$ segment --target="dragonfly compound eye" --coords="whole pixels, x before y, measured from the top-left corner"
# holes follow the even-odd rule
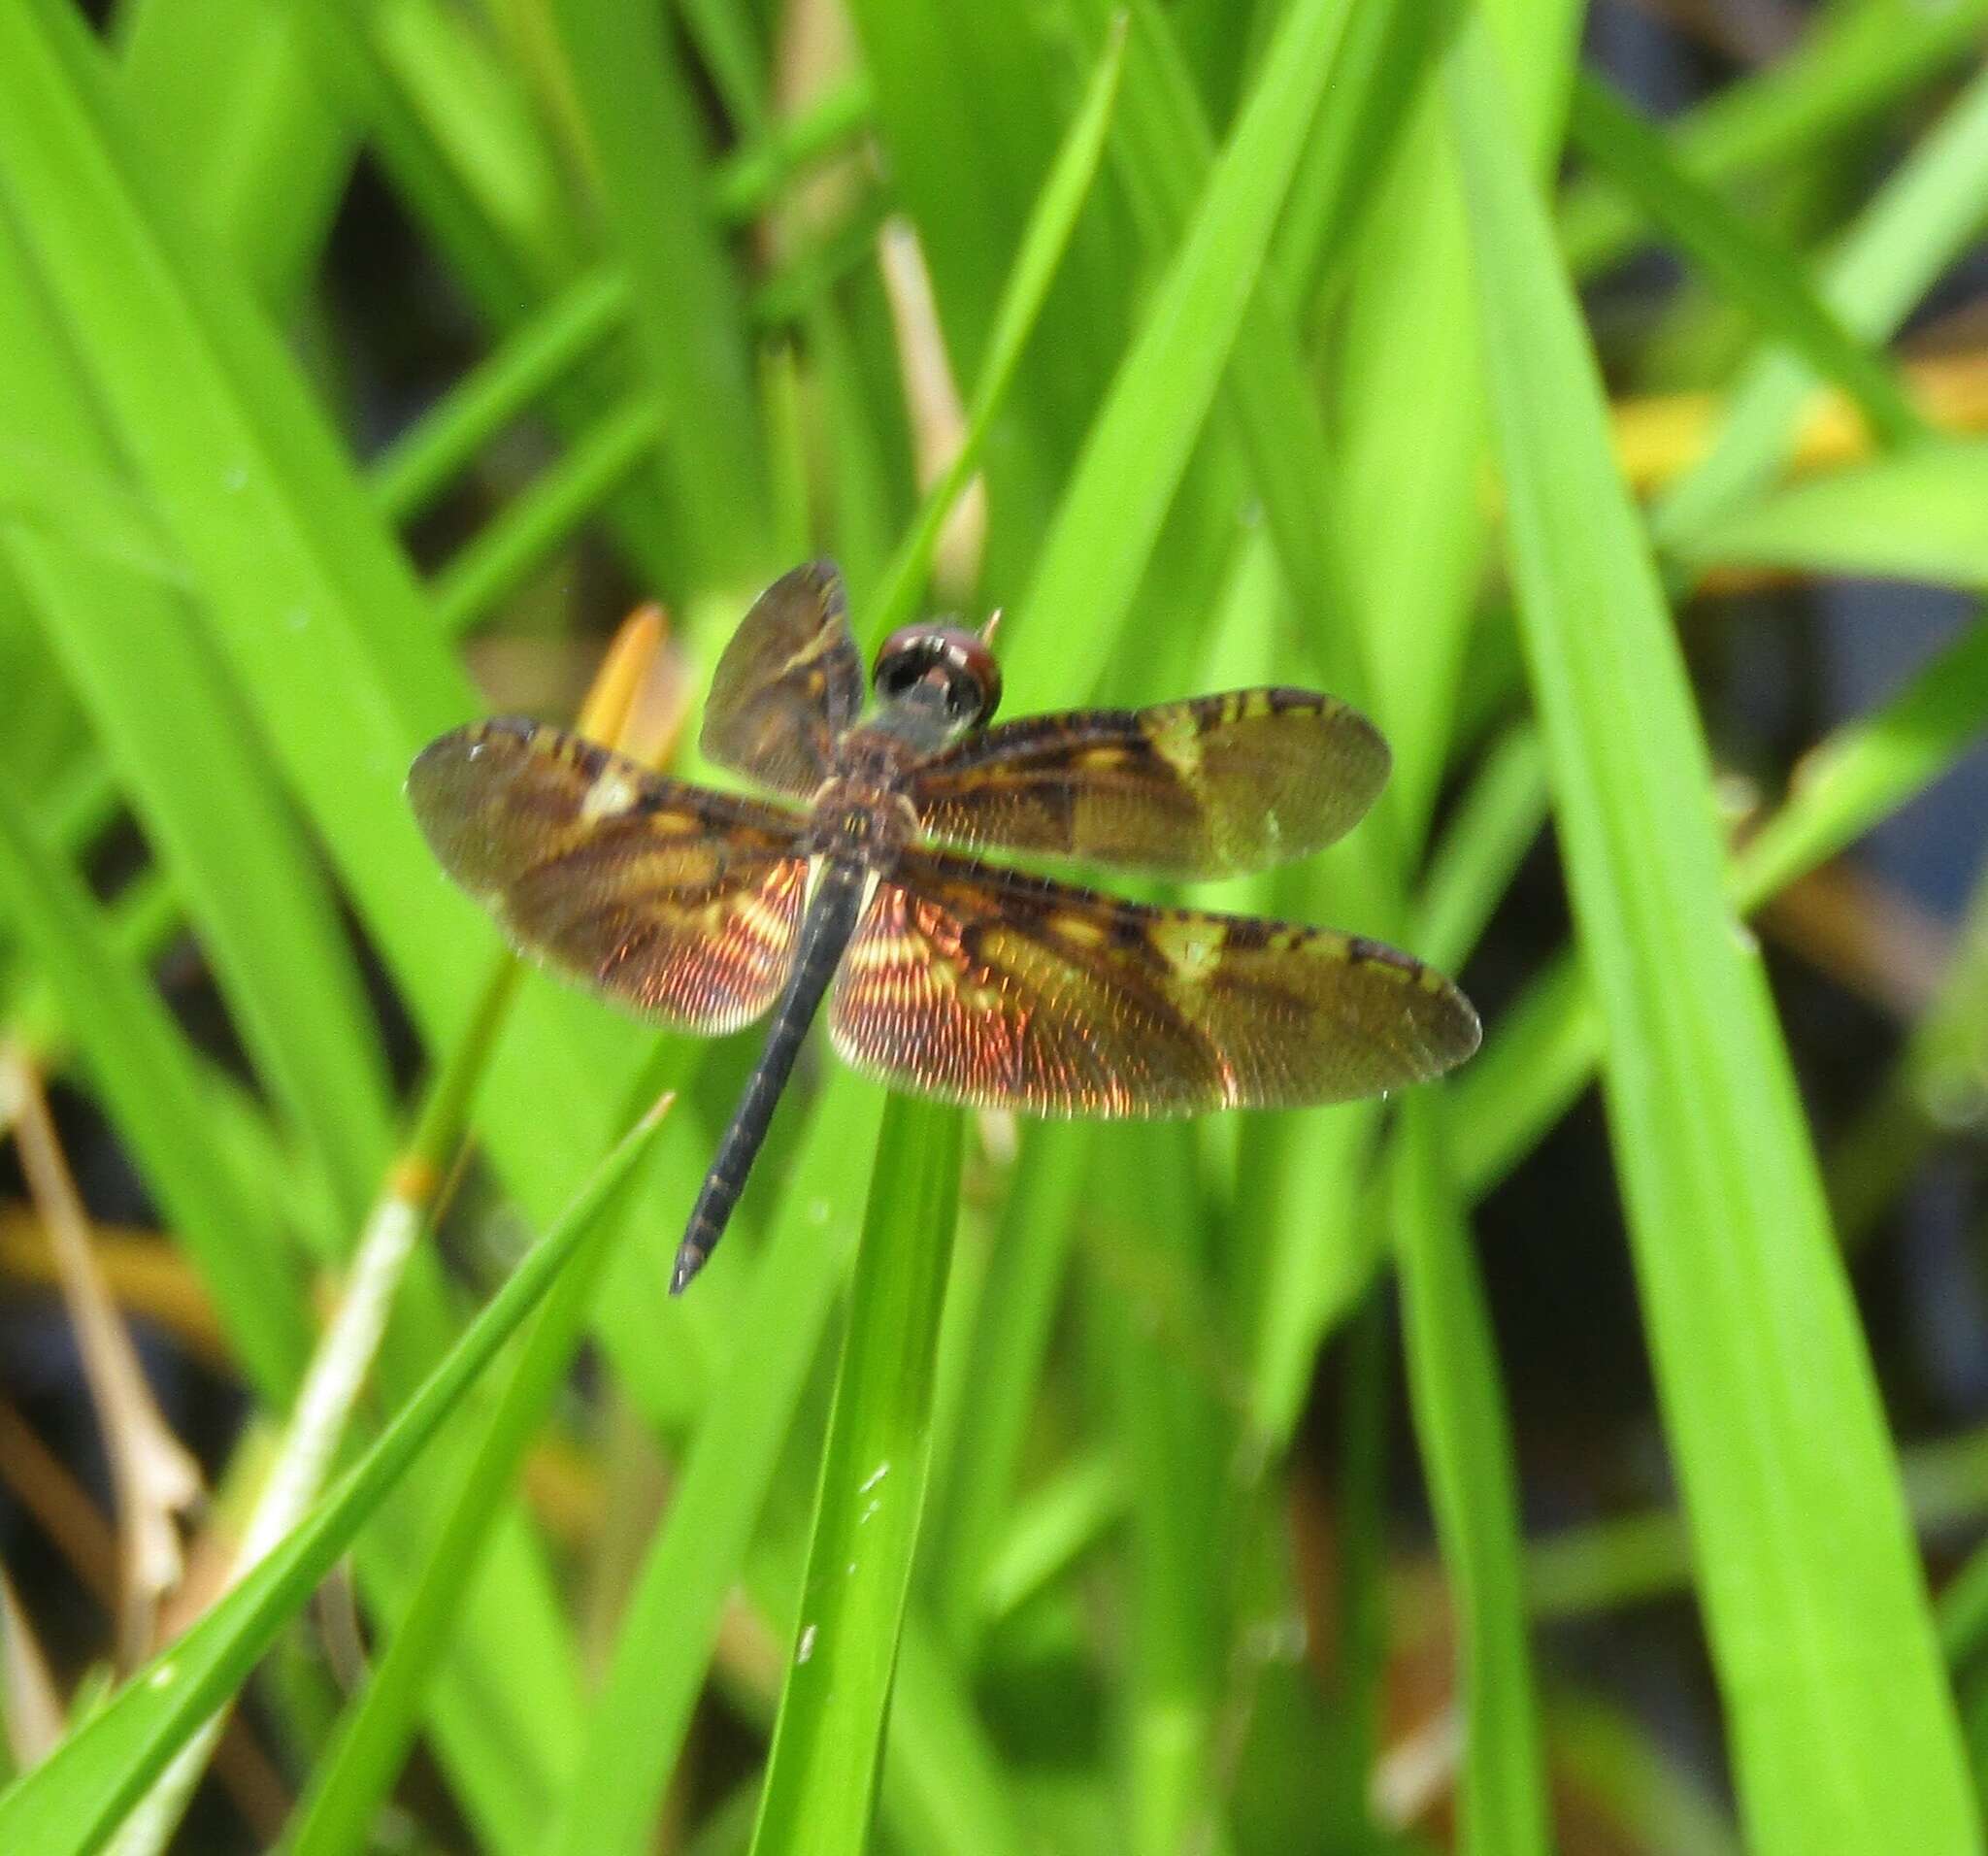
[[[986,722],[999,704],[1001,681],[998,664],[981,637],[960,628],[927,623],[903,628],[886,639],[877,658],[874,680],[878,695],[886,701],[900,699],[922,682],[936,686],[948,720],[969,724]]]

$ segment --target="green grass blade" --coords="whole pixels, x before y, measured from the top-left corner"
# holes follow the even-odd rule
[[[1469,1227],[1462,1216],[1443,1152],[1440,1103],[1417,1093],[1403,1103],[1395,1153],[1394,1238],[1400,1268],[1410,1395],[1416,1432],[1456,1614],[1464,1753],[1459,1794],[1463,1849],[1477,1856],[1523,1856],[1551,1848],[1540,1723],[1531,1671],[1512,1446],[1490,1324]]]
[[[1206,1231],[1196,1215],[1192,1151],[1170,1129],[1149,1126],[1108,1130],[1101,1135],[1100,1212],[1089,1221],[1095,1269],[1085,1278],[1110,1375],[1110,1418],[1128,1477],[1126,1648],[1119,1749],[1127,1812],[1125,1846],[1137,1856],[1159,1856],[1224,1829],[1210,1756],[1226,1674],[1234,1556],[1246,1551],[1248,1505],[1238,1501],[1236,1429],[1206,1343],[1202,1343]]]
[[[1417,99],[1435,70],[1441,39],[1454,25],[1458,9],[1443,0],[1354,10],[1342,50],[1342,70],[1310,134],[1274,249],[1272,267],[1280,297],[1304,321],[1325,282],[1342,262],[1378,194],[1372,179],[1386,170],[1398,135],[1415,114]]]
[[[1707,523],[1693,537],[1687,559],[1696,570],[1714,565],[1790,569],[1824,576],[1891,578],[1988,591],[1988,527],[1981,518],[1988,502],[1988,445],[1971,442],[1932,444],[1904,456],[1885,458],[1802,481]]]
[[[762,1855],[800,1848],[855,1853],[866,1846],[876,1802],[877,1776],[926,1482],[937,1340],[956,1217],[961,1116],[954,1109],[894,1095],[886,1105],[826,1445],[795,1645],[780,1705],[752,1848]]]
[[[997,1549],[1003,1520],[1011,1510],[1031,1410],[1039,1392],[1054,1318],[1076,1233],[1079,1197],[1087,1173],[1094,1131],[1080,1123],[1044,1123],[1024,1128],[1012,1192],[997,1234],[969,1348],[966,1380],[971,1390],[971,1421],[961,1427],[949,1461],[938,1466],[933,1518],[923,1558],[938,1625],[955,1651],[970,1651],[984,1617],[986,1567]]]
[[[244,1527],[229,1574],[230,1582],[290,1530],[322,1492],[363,1392],[374,1377],[386,1324],[418,1243],[432,1234],[432,1216],[451,1161],[461,1148],[468,1108],[521,972],[509,957],[493,975],[470,1035],[432,1086],[353,1246],[340,1301],[317,1342],[280,1443]],[[222,1735],[226,1716],[215,1715],[190,1739],[118,1833],[113,1856],[153,1856],[167,1847]],[[405,1612],[396,1626],[395,1642],[408,1629]]]
[[[750,19],[749,10],[727,5],[724,0],[678,0],[677,10],[681,14],[686,31],[700,51],[712,82],[731,117],[741,130],[757,134],[766,127],[766,54],[756,41],[757,22]]]
[[[580,1856],[644,1849],[664,1784],[679,1758],[728,1594],[732,1591],[846,1266],[876,1146],[872,1131],[881,1105],[875,1088],[844,1075],[821,1097],[739,1316],[742,1340],[717,1382],[684,1462],[672,1504],[636,1575],[593,1710],[571,1790],[545,1839],[546,1851]]]
[[[1888,335],[1980,229],[1988,198],[1988,75],[1977,76],[1893,173],[1823,268],[1822,296],[1842,323],[1869,341]],[[1773,351],[1747,368],[1733,392],[1722,428],[1705,459],[1667,491],[1653,512],[1652,528],[1664,548],[1689,551],[1704,527],[1760,494],[1781,463],[1813,379],[1807,367],[1795,357]]]
[[[1956,1108],[1964,1113],[1978,1100],[1988,1068],[1988,870],[1977,878],[1944,975],[1882,1080],[1862,1104],[1852,1123],[1836,1141],[1827,1164],[1831,1195],[1846,1248],[1856,1248],[1881,1213],[1897,1202],[1928,1151],[1948,1138]]]
[[[1117,1457],[1101,1452],[1074,1463],[1011,1503],[1003,1525],[989,1530],[992,1540],[977,1596],[986,1621],[995,1623],[1011,1615],[1031,1598],[1047,1590],[1124,1517],[1127,1500],[1126,1477]]]
[[[280,1629],[303,1606],[330,1567],[590,1236],[646,1150],[667,1104],[659,1103],[606,1157],[556,1225],[540,1241],[370,1449],[261,1563],[195,1626],[132,1677],[116,1697],[45,1761],[0,1797],[0,1847],[85,1856],[151,1783],[207,1715],[230,1699]]]
[[[1518,724],[1489,751],[1431,854],[1408,941],[1422,958],[1445,972],[1458,971],[1475,945],[1520,862],[1542,829],[1549,798],[1543,754],[1536,730]]]
[[[626,401],[580,433],[555,462],[524,493],[517,496],[438,574],[430,590],[437,623],[446,633],[458,634],[492,616],[498,605],[553,556],[657,447],[663,416],[653,402],[636,397]]]
[[[1862,0],[1817,18],[1788,52],[1722,89],[1680,118],[1665,134],[1676,164],[1707,185],[1735,180],[1826,149],[1974,50],[1988,17],[1988,0],[1966,0],[1930,10],[1910,0]],[[1634,249],[1645,227],[1634,205],[1602,177],[1589,177],[1570,189],[1560,217],[1569,266],[1584,278]]]
[[[931,7],[900,0],[854,0],[847,10],[875,88],[878,136],[891,175],[893,194],[917,229],[955,377],[964,383],[982,375],[997,303],[1070,117],[1071,104],[1099,44],[1013,7]],[[986,459],[990,510],[988,579],[1005,588],[1024,570],[1063,470],[1114,360],[1126,315],[1126,283],[1114,222],[1103,202],[1079,223],[1041,316],[1041,334],[1007,401],[1013,437],[991,447]]]
[[[1110,34],[1104,52],[1034,208],[995,314],[959,446],[947,467],[927,492],[912,527],[901,545],[865,617],[864,630],[873,646],[914,616],[946,518],[973,477],[1094,179],[1110,123],[1124,59],[1125,38],[1122,26]]]
[[[1420,843],[1439,793],[1486,548],[1488,508],[1479,496],[1486,445],[1482,369],[1471,329],[1467,256],[1450,131],[1433,86],[1427,86],[1388,166],[1360,181],[1374,192],[1361,238],[1352,246],[1342,304],[1324,361],[1335,405],[1335,521],[1344,611],[1363,640],[1372,713],[1395,750],[1396,767],[1385,800],[1408,846]],[[1525,147],[1543,172],[1560,146],[1567,89],[1577,50],[1579,8],[1555,3],[1489,10],[1512,69],[1528,74],[1514,104]],[[1427,50],[1440,53],[1446,39],[1437,34]],[[1339,607],[1323,622],[1342,623]]]
[[[1749,913],[1794,880],[1829,860],[1957,763],[1988,726],[1988,625],[1977,621],[1878,709],[1835,732],[1804,758],[1802,779],[1781,808],[1766,819],[1735,855],[1729,873],[1730,894]],[[1600,1028],[1577,963],[1571,956],[1551,966],[1497,1026],[1483,1052],[1457,1080],[1454,1139],[1459,1177],[1474,1196],[1493,1185],[1562,1113],[1590,1075],[1600,1049]]]
[[[1972,1847],[1981,1834],[1871,1372],[1830,1230],[1816,1166],[1757,954],[1733,931],[1713,816],[1709,767],[1652,562],[1611,455],[1602,384],[1541,203],[1512,138],[1491,46],[1472,28],[1450,74],[1522,634],[1548,754],[1574,911],[1610,1053],[1608,1106],[1665,1417],[1703,1567],[1706,1623],[1728,1711],[1738,1786],[1751,1832],[1763,1851]]]
[[[309,1356],[309,1334],[300,1283],[288,1268],[282,1238],[215,1146],[198,1137],[207,1122],[206,1096],[191,1048],[143,974],[112,945],[100,912],[75,874],[40,841],[24,802],[0,782],[0,898],[13,933],[50,983],[84,1054],[99,1092],[167,1217],[173,1221],[214,1298],[235,1357],[261,1399],[275,1409],[284,1409]]]
[[[236,259],[261,298],[283,315],[292,311],[321,253],[357,150],[355,126],[325,96],[310,52],[308,36],[291,11],[246,0],[212,6],[204,0],[141,0],[120,10],[123,78],[132,110],[197,218]]]
[[[84,23],[60,0],[0,9],[0,183],[116,443],[184,562],[209,634],[295,797],[318,834],[423,1038],[438,1051],[457,1042],[497,940],[487,920],[441,878],[405,804],[404,774],[417,748],[474,709],[467,679],[451,660],[408,567],[282,344],[177,215],[121,117]],[[532,978],[521,993],[477,1120],[500,1175],[532,1217],[547,1221],[568,1196],[578,1164],[607,1140],[643,1045],[600,1008]],[[615,1257],[615,1289],[598,1307],[603,1334],[634,1398],[650,1412],[673,1410],[686,1370],[694,1375],[731,1293],[721,1276],[693,1306],[665,1306],[668,1231],[682,1215],[681,1192],[673,1192]],[[686,1178],[708,1159],[681,1125],[663,1138]]]
[[[341,0],[305,0],[297,12],[315,39],[321,74],[368,131],[370,151],[388,170],[477,299],[506,326],[578,271],[582,245],[561,151],[547,134],[528,81],[503,60],[473,16],[437,0],[400,0],[393,7],[354,8]]]
[[[9,525],[0,541],[69,679],[82,697],[156,854],[170,870],[256,1070],[328,1178],[344,1232],[357,1229],[387,1152],[393,1115],[384,1065],[367,1031],[367,1009],[359,975],[322,872],[273,779],[274,769],[179,591],[25,526]],[[0,298],[14,306],[0,352],[0,398],[16,430],[32,434],[63,471],[116,481],[116,462],[78,391],[57,331],[45,320],[14,237],[0,233]]]
[[[522,414],[540,395],[606,340],[626,316],[628,285],[619,271],[598,270],[578,280],[514,331],[399,436],[375,462],[370,473],[372,494],[382,513],[403,523],[422,512],[502,428]]]
[[[1001,1760],[975,1716],[973,1692],[958,1669],[946,1662],[927,1622],[915,1614],[908,1618],[901,1641],[884,1765],[880,1780],[882,1816],[896,1846],[939,1856],[1017,1856],[1040,1847],[1019,1823],[1014,1767]]]
[[[554,0],[551,11],[609,219],[630,282],[635,329],[650,381],[670,428],[665,452],[673,499],[683,511],[683,538],[718,579],[746,575],[764,552],[771,512],[766,465],[757,443],[759,428],[743,291],[713,222],[711,159],[701,145],[695,103],[662,21],[613,0]]]
[[[1890,366],[1856,337],[1808,284],[1801,258],[1732,210],[1715,190],[1699,182],[1674,161],[1663,137],[1603,81],[1584,74],[1574,87],[1570,128],[1576,146],[1621,183],[1660,230],[1772,335],[1803,357],[1818,376],[1839,385],[1861,410],[1873,434],[1893,446],[1924,436],[1927,429]]]
[[[363,1848],[413,1740],[424,1696],[462,1621],[461,1593],[478,1582],[487,1545],[524,1456],[572,1364],[609,1253],[596,1245],[570,1267],[548,1294],[442,1508],[444,1515],[361,1700],[348,1713],[329,1750],[319,1758],[285,1842],[293,1856],[327,1856],[328,1852]]]
[[[1342,0],[1294,0],[1168,274],[1159,286],[1089,435],[1012,625],[1004,671],[1011,687],[1023,697],[1088,690],[1097,684],[1212,400],[1255,288],[1276,216],[1326,80],[1345,11]]]

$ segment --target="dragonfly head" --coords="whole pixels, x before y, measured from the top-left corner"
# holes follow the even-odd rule
[[[873,681],[879,702],[919,722],[921,732],[931,731],[946,742],[986,723],[996,711],[1002,690],[999,666],[982,636],[955,626],[926,622],[901,628],[884,641],[876,660]]]

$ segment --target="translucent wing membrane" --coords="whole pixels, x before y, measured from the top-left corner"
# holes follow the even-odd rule
[[[733,1031],[769,1009],[791,964],[805,888],[806,863],[793,852],[799,821],[777,807],[667,779],[579,737],[527,721],[500,718],[446,734],[422,752],[409,775],[410,799],[427,840],[448,874],[492,909],[515,944],[635,1011],[675,1028],[710,1034]]]
[[[832,563],[818,562],[789,572],[761,595],[727,646],[714,673],[701,736],[702,750],[712,761],[781,793],[811,798],[833,770],[835,740],[856,718],[864,700],[863,665],[848,624],[841,580]]]
[[[1403,953],[1356,937],[1245,917],[1147,908],[939,853],[912,852],[876,894],[844,961],[830,1011],[833,1041],[851,1063],[899,1088],[976,1106],[1005,1106],[1043,1115],[1166,1116],[1232,1107],[1291,1107],[1352,1098],[1425,1079],[1462,1061],[1479,1042],[1477,1017],[1450,981]]]
[[[1357,710],[1306,690],[1252,689],[1133,711],[1076,712],[1014,721],[965,739],[919,769],[911,788],[922,826],[930,835],[961,845],[1045,853],[1182,876],[1218,876],[1306,855],[1340,836],[1369,809],[1385,780],[1390,759],[1382,738]]]

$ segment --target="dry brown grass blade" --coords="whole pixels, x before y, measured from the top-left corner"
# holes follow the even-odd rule
[[[893,216],[878,232],[878,260],[896,337],[900,370],[911,429],[920,492],[931,489],[965,444],[966,426],[963,404],[944,342],[928,271],[916,234],[907,220]],[[958,499],[942,531],[934,555],[934,583],[948,597],[963,597],[977,581],[985,545],[987,516],[984,478],[977,473]]]
[[[59,1742],[65,1731],[65,1710],[38,1641],[4,1569],[0,1569],[0,1692],[4,1692],[5,1723],[8,1743],[16,1768],[23,1770],[38,1763]]]
[[[116,1305],[129,1315],[139,1315],[157,1325],[217,1375],[231,1373],[235,1367],[211,1298],[169,1234],[98,1223],[92,1225],[95,1259]],[[53,1235],[39,1217],[27,1208],[0,1210],[0,1274],[27,1284],[60,1287]]]
[[[1616,454],[1633,488],[1642,495],[1663,488],[1698,462],[1707,449],[1725,402],[1722,394],[1706,391],[1657,395],[1618,402],[1612,411]],[[1903,369],[1910,398],[1935,427],[1959,436],[1988,430],[1988,351],[1972,350],[1911,361]],[[1817,390],[1804,414],[1790,467],[1797,474],[1808,474],[1857,461],[1872,454],[1868,429],[1856,409],[1838,391]]]
[[[776,111],[781,119],[789,121],[855,68],[861,57],[852,23],[841,0],[795,0],[782,11],[777,33],[773,76]],[[871,155],[865,149],[823,162],[796,182],[777,201],[760,222],[763,254],[771,263],[803,247],[812,238],[844,220],[863,184]]]
[[[170,1429],[153,1400],[130,1338],[94,1258],[89,1220],[60,1145],[37,1072],[16,1048],[0,1050],[0,1090],[31,1195],[49,1231],[90,1397],[98,1417],[115,1491],[119,1530],[118,1657],[127,1668],[143,1658],[151,1643],[160,1603],[182,1576],[184,1565],[177,1519],[200,1502],[204,1492],[198,1464]]]
[[[1798,953],[1858,996],[1908,1025],[1925,1011],[1954,958],[1954,933],[1901,891],[1868,876],[1846,861],[1839,860],[1810,873],[1782,890],[1759,914],[1761,931]]]
[[[319,1340],[287,1421],[284,1436],[219,1588],[231,1586],[269,1553],[317,1498],[374,1362],[409,1256],[450,1188],[449,1152],[462,1159],[464,1101],[439,1082],[399,1157],[390,1165],[352,1255],[337,1309]],[[576,720],[580,732],[650,761],[670,752],[687,702],[681,672],[667,649],[665,615],[659,607],[644,606],[627,617],[610,647]],[[115,1856],[154,1856],[170,1842],[227,1717],[215,1716],[186,1741],[150,1791],[125,1821],[110,1846]],[[340,1626],[324,1633],[335,1656],[343,1642],[354,1669],[363,1661],[354,1602],[347,1586],[334,1580],[335,1603],[321,1601],[320,1623]],[[493,975],[484,1006],[492,1025],[506,1011],[515,967],[508,961]]]

